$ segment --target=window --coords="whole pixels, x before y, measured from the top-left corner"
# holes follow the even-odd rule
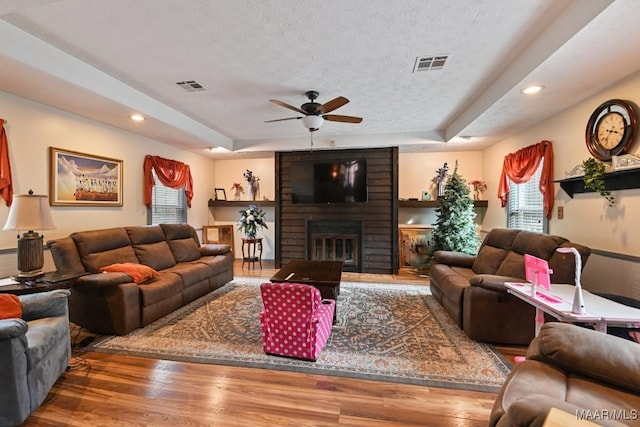
[[[520,184],[516,184],[509,179],[509,190],[507,209],[507,228],[518,229],[536,232],[546,232],[548,228],[548,223],[544,213],[544,206],[543,195],[539,189],[541,173],[543,168],[544,159],[542,159],[533,177],[527,182]]]
[[[148,224],[152,225],[172,223],[170,224],[186,223],[187,217],[187,205],[184,187],[177,189],[170,188],[163,185],[157,178],[154,169],[152,173],[155,183],[152,189],[152,205],[148,212]]]

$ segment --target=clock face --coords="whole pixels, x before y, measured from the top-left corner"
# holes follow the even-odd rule
[[[600,119],[596,126],[596,136],[601,146],[608,150],[615,148],[621,141],[624,135],[626,125],[624,117],[619,112],[609,112]]]
[[[626,153],[634,139],[636,131],[637,125],[636,113],[633,105],[627,101],[617,99],[613,99],[603,103],[594,110],[587,124],[585,137],[587,147],[592,155],[596,158],[603,161],[610,161],[613,156]]]

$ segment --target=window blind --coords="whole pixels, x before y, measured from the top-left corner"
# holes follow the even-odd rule
[[[544,158],[540,163],[533,177],[527,183],[517,184],[509,179],[509,187],[510,189],[508,198],[507,223],[507,228],[526,230],[536,232],[544,232],[546,228],[546,219],[544,215],[544,206],[543,195],[539,189],[540,179],[544,161]]]
[[[148,223],[152,225],[163,224],[173,224],[186,223],[187,208],[184,187],[177,189],[170,188],[165,186],[158,180],[154,169],[152,173],[155,183],[152,190],[152,207],[149,211]]]

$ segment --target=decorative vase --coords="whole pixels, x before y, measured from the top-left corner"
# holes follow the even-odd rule
[[[254,231],[247,231],[245,234],[247,239],[255,239],[256,237],[256,232]]]

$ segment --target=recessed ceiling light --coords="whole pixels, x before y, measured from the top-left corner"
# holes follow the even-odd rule
[[[538,85],[531,85],[533,86],[529,86],[521,90],[522,93],[525,94],[532,95],[530,94],[535,94],[543,90],[544,88],[544,86]]]
[[[140,114],[133,114],[129,117],[133,120],[136,121],[141,121],[145,120],[144,116],[143,116]]]

